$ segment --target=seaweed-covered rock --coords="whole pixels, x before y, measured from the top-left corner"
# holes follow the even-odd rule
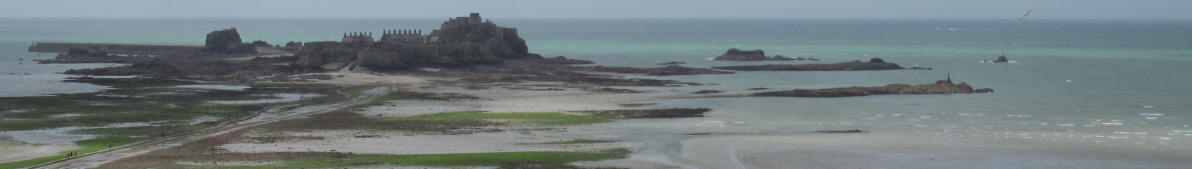
[[[92,51],[76,48],[72,48],[66,53],[60,54],[53,59],[41,60],[35,60],[39,63],[111,63],[133,63],[151,60],[153,57],[141,56],[123,56],[111,55],[105,52],[99,51]]]

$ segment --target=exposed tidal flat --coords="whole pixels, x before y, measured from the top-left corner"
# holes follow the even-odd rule
[[[67,99],[60,106],[112,107],[141,117],[76,124],[37,123],[48,127],[26,127],[0,144],[19,145],[13,151],[38,152],[17,159],[51,156],[63,151],[86,152],[135,141],[162,132],[201,130],[207,121],[223,121],[256,110],[271,118],[319,110],[332,110],[319,115],[289,119],[149,151],[140,156],[92,162],[87,166],[105,168],[344,168],[437,167],[453,168],[546,166],[559,167],[586,166],[650,168],[1182,168],[1190,155],[1192,131],[1187,120],[1189,94],[1185,68],[1189,67],[1186,24],[1120,21],[1040,21],[1029,24],[1012,24],[1000,21],[701,21],[679,20],[633,21],[607,20],[577,21],[501,21],[517,27],[532,51],[621,67],[657,67],[656,63],[685,62],[684,67],[715,67],[757,64],[816,64],[846,62],[877,57],[906,66],[917,65],[935,69],[853,72],[736,72],[729,74],[658,76],[635,74],[617,76],[702,84],[677,87],[637,86],[612,86],[646,93],[607,93],[594,86],[547,82],[505,82],[497,72],[488,84],[448,83],[459,79],[403,74],[336,72],[313,74],[330,80],[298,79],[303,82],[341,85],[322,91],[298,91],[271,89],[288,85],[259,86],[253,83],[180,84],[129,88],[100,86],[81,93],[111,99],[72,99],[68,93],[42,97]],[[996,89],[996,93],[937,95],[889,95],[836,98],[746,97],[750,93],[895,84],[927,84],[950,75],[955,81]],[[240,22],[207,21],[221,26],[194,26],[157,33],[196,35],[236,25],[247,38],[282,42],[293,40],[337,40],[344,29],[382,29],[367,21],[322,21],[348,24],[307,24],[274,20],[299,26],[284,28]],[[575,110],[657,109],[711,107],[701,118],[655,119],[626,119],[595,116]],[[762,61],[758,63],[738,63],[709,60],[729,47],[766,49],[772,55],[818,58],[824,61]],[[52,34],[47,38],[80,41],[158,42],[196,45],[199,38],[181,38],[128,32],[121,36],[96,33],[86,37]],[[305,103],[211,104],[217,101],[268,100],[285,93],[325,95],[322,100],[375,93],[354,105],[329,105],[344,100],[312,101]],[[86,118],[87,113],[65,111],[36,115],[29,113],[36,104],[20,109],[5,109],[4,121]],[[38,151],[26,133],[55,133],[56,142]],[[1015,63],[980,63],[997,56],[1004,49]],[[161,117],[141,114],[139,110],[183,113]],[[96,32],[55,26],[49,32]],[[859,129],[864,133],[818,133],[814,131]],[[14,49],[23,57],[27,41],[20,41]],[[690,93],[706,90],[722,91],[711,96]],[[61,84],[59,76],[36,84]],[[171,27],[144,21],[141,26]],[[335,31],[310,33],[311,27]],[[19,34],[15,39],[42,40]],[[968,27],[953,31],[936,27]],[[435,25],[439,20],[409,26]],[[392,86],[395,91],[369,89]],[[200,124],[183,129],[183,122]],[[170,110],[168,102],[179,102]],[[41,73],[57,76],[53,70]]]

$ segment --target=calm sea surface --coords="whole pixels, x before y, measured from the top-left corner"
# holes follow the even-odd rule
[[[749,64],[709,61],[729,48],[764,49],[767,54],[819,58],[828,63],[879,57],[906,66],[927,66],[935,70],[828,72],[741,72],[731,75],[708,75],[665,77],[661,78],[719,84],[682,88],[641,88],[650,91],[684,93],[707,88],[737,93],[756,87],[780,89],[884,85],[891,83],[930,83],[950,73],[953,80],[967,82],[977,88],[994,88],[997,93],[949,95],[905,95],[838,98],[742,98],[684,99],[664,102],[653,107],[707,107],[715,109],[707,118],[621,121],[607,129],[578,131],[603,137],[641,143],[633,149],[642,155],[675,160],[681,141],[699,136],[657,136],[691,132],[715,132],[762,136],[800,135],[823,129],[860,129],[878,132],[895,132],[915,136],[964,139],[923,139],[926,144],[953,144],[958,140],[994,140],[1005,144],[1050,143],[1079,144],[1094,148],[1175,151],[1186,156],[1192,152],[1192,73],[1192,20],[1119,21],[1111,20],[742,20],[611,20],[493,19],[499,25],[518,28],[534,53],[592,60],[605,65],[650,66],[660,62],[683,61],[698,67]],[[0,96],[23,96],[100,90],[102,86],[57,82],[67,76],[54,74],[70,68],[104,66],[92,64],[36,64],[30,60],[50,58],[54,55],[25,52],[31,41],[98,42],[201,45],[206,32],[236,26],[244,39],[283,44],[288,41],[315,41],[338,40],[343,32],[378,32],[383,29],[422,29],[428,33],[444,19],[240,19],[143,20],[31,19],[0,19],[0,92]],[[1016,63],[995,64],[978,62],[1004,53]]]

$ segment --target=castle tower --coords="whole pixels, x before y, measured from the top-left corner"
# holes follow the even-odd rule
[[[470,23],[481,23],[482,20],[480,14],[478,13],[470,13],[469,17],[470,19]]]

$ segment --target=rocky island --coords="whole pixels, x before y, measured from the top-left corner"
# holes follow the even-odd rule
[[[529,53],[525,41],[517,34],[517,29],[498,26],[492,22],[483,20],[476,12],[469,16],[454,18],[444,22],[439,29],[424,35],[421,30],[404,29],[384,30],[379,40],[374,40],[372,33],[346,33],[340,42],[330,41],[306,43],[296,55],[299,59],[293,64],[300,67],[333,70],[345,69],[352,70],[360,67],[395,70],[429,66],[463,66],[475,64],[488,64],[513,59],[543,59],[540,55]]]
[[[34,43],[30,51],[63,53],[51,63],[127,63],[123,66],[67,70],[64,74],[136,76],[132,78],[76,77],[66,80],[114,87],[100,92],[14,99],[0,103],[0,107],[12,107],[48,118],[8,121],[30,125],[20,130],[40,129],[40,125],[56,127],[92,127],[110,124],[143,124],[96,129],[97,139],[121,138],[103,148],[97,148],[76,157],[20,162],[38,168],[205,168],[240,167],[282,168],[409,167],[408,159],[429,159],[431,166],[457,167],[460,161],[483,161],[462,166],[498,166],[502,168],[618,168],[615,160],[609,164],[581,164],[573,162],[627,159],[631,151],[618,141],[584,136],[561,138],[572,125],[605,123],[623,119],[656,118],[701,118],[712,109],[672,107],[658,103],[675,95],[652,88],[621,89],[613,87],[686,87],[706,84],[651,78],[656,76],[733,74],[733,70],[751,70],[747,68],[722,67],[710,68],[681,66],[682,62],[668,62],[658,67],[634,67],[587,65],[595,62],[561,56],[546,58],[531,52],[515,28],[501,27],[475,14],[450,19],[428,34],[412,29],[384,30],[377,39],[371,32],[343,33],[341,41],[289,42],[280,47],[256,40],[246,44],[235,27],[209,33],[203,46],[61,43]],[[752,88],[750,96],[813,97],[836,97],[898,94],[992,93],[992,89],[975,89],[963,82],[956,84],[945,80],[931,84],[916,85],[896,84],[877,87],[856,87],[762,92],[768,88]],[[867,62],[856,62],[760,67],[752,70],[891,70],[904,67],[875,58]],[[767,57],[760,51],[731,50],[724,59],[765,60],[800,60],[781,56]],[[707,89],[689,93],[710,97],[726,91]],[[81,125],[62,123],[58,116],[88,123]],[[492,163],[487,157],[510,157]],[[557,157],[556,161],[546,164],[538,160]],[[86,116],[72,115],[79,112],[89,112]],[[649,79],[629,75],[648,75]]]
[[[883,86],[871,87],[852,87],[819,89],[798,89],[785,91],[763,92],[750,94],[754,96],[791,97],[847,97],[858,96],[881,95],[896,95],[919,94],[953,94],[976,93],[989,93],[994,91],[988,88],[976,89],[964,82],[957,84],[952,82],[950,78],[946,80],[940,80],[934,83],[928,84],[911,85],[905,84],[892,84]]]
[[[96,62],[132,63],[126,66],[71,70],[64,72],[68,74],[91,75],[136,75],[147,77],[212,81],[290,81],[291,77],[302,74],[328,72],[418,72],[438,76],[457,77],[468,83],[502,82],[545,81],[614,86],[671,86],[683,84],[693,84],[669,80],[625,78],[613,75],[602,75],[579,72],[583,71],[654,75],[729,74],[733,72],[702,68],[675,66],[648,68],[590,66],[571,66],[595,62],[562,57],[546,58],[529,52],[524,40],[519,36],[515,28],[500,27],[474,13],[469,16],[453,18],[443,22],[439,29],[424,35],[421,30],[407,29],[384,30],[379,39],[374,39],[373,33],[365,32],[344,33],[341,41],[289,42],[285,47],[268,45],[262,41],[243,43],[236,28],[215,31],[208,34],[205,45],[163,55],[127,61],[130,57],[106,56]],[[60,57],[68,61],[85,61],[77,58],[102,58],[98,56],[86,57],[73,57],[77,55],[90,55],[85,52],[77,51]],[[163,51],[151,50],[157,53],[168,53]],[[99,53],[105,51],[97,47]]]
[[[781,55],[776,55],[772,57],[766,56],[764,52],[760,49],[751,50],[747,51],[734,48],[729,49],[723,54],[714,58],[714,60],[737,61],[782,61],[805,60],[817,61],[820,59],[813,58],[791,57],[785,57]]]
[[[779,64],[757,65],[734,66],[712,67],[716,69],[742,71],[849,71],[872,70],[890,70],[907,69],[897,64],[885,62],[883,59],[878,58],[874,58],[866,62],[858,61],[854,61],[830,64],[801,64],[797,65],[793,64]]]
[[[990,61],[992,60],[982,60],[982,62],[989,63],[1006,63],[1011,62],[1004,56],[1006,55],[1001,55],[996,58],[997,59]]]

